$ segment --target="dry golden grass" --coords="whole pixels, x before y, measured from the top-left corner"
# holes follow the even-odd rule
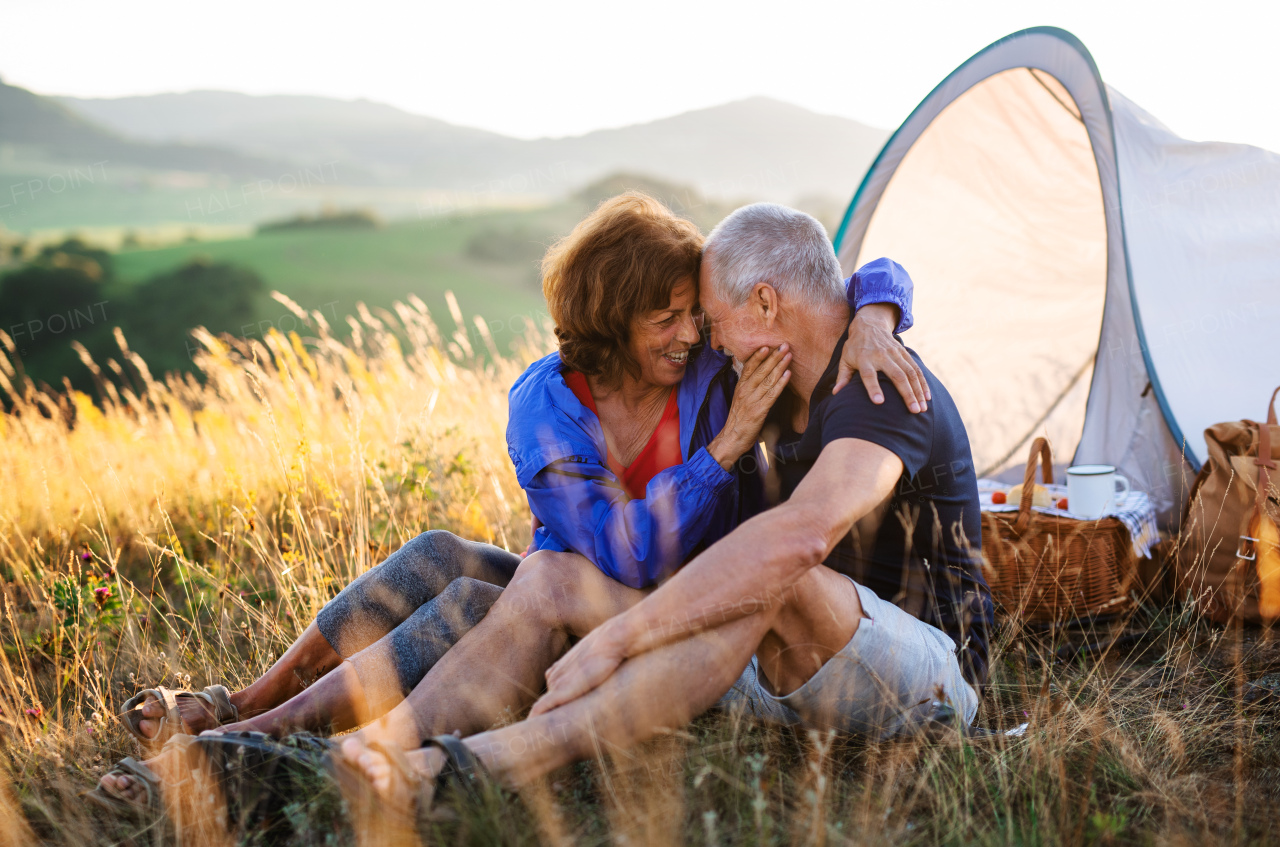
[[[482,322],[444,338],[419,302],[352,323],[352,339],[339,342],[318,314],[307,315],[311,336],[269,334],[262,342],[199,337],[202,380],[153,377],[123,343],[120,361],[99,363],[101,398],[37,389],[23,378],[6,336],[0,383],[11,410],[0,419],[0,844],[204,843],[210,835],[111,818],[79,798],[115,759],[138,752],[113,715],[137,689],[160,683],[241,685],[262,672],[341,586],[417,533],[434,527],[519,550],[528,540],[527,512],[503,444],[506,388],[548,341],[539,335],[524,354],[478,356],[472,344],[489,345]],[[967,744],[910,740],[871,745],[831,736],[752,726],[732,716],[713,716],[643,749],[570,768],[514,796],[494,796],[434,825],[430,838],[450,843],[649,844],[661,843],[890,844],[1265,843],[1279,831],[1271,821],[1280,803],[1280,750],[1273,707],[1243,698],[1241,681],[1280,670],[1280,648],[1259,634],[1214,630],[1188,613],[1146,607],[1109,630],[1142,630],[1147,638],[1129,653],[1068,660],[1053,658],[1058,641],[1003,630],[980,723],[999,729],[1029,721],[1026,737]],[[374,816],[357,825],[360,843],[386,842]],[[306,829],[305,843],[346,837]]]

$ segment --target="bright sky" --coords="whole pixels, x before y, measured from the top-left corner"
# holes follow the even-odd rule
[[[1090,48],[1105,80],[1189,139],[1248,142],[1280,151],[1280,4],[1274,0],[1198,2],[979,0],[968,2],[818,0],[703,2],[696,0],[493,2],[423,0],[336,2],[117,0],[0,0],[0,78],[42,93],[111,96],[202,89],[369,98],[451,121],[525,137],[569,134],[639,122],[760,93],[891,129],[956,65],[995,39],[1028,26],[1050,24],[1071,30]]]

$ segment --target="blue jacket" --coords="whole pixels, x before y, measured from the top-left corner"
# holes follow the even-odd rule
[[[705,344],[691,352],[685,375],[676,389],[683,463],[660,472],[648,483],[645,499],[631,499],[606,463],[607,447],[598,417],[580,402],[565,382],[558,352],[533,363],[514,384],[509,396],[508,448],[520,486],[526,491],[531,511],[543,525],[535,532],[533,549],[579,552],[612,578],[631,587],[644,588],[669,575],[701,547],[709,545],[764,508],[762,460],[758,454],[735,463],[732,471],[724,470],[705,448],[725,425],[737,378],[729,359]],[[885,258],[865,265],[846,282],[851,309],[878,302],[893,302],[901,310],[900,333],[911,326],[912,281],[900,265]]]

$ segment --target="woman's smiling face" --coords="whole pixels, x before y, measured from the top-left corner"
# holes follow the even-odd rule
[[[672,291],[670,302],[666,308],[651,311],[632,320],[629,351],[633,360],[639,367],[639,381],[644,384],[667,387],[673,387],[681,381],[686,370],[691,348],[701,341],[702,316],[699,307],[697,286],[692,277],[685,277]]]

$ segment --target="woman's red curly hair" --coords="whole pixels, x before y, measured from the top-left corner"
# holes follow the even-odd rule
[[[695,224],[676,215],[661,202],[641,192],[630,191],[604,201],[566,236],[549,248],[542,261],[543,290],[554,325],[563,364],[567,369],[598,377],[607,385],[616,386],[625,373],[638,374],[640,368],[628,351],[633,319],[651,311],[665,309],[670,303],[673,290],[690,277],[696,286],[704,238]]]

